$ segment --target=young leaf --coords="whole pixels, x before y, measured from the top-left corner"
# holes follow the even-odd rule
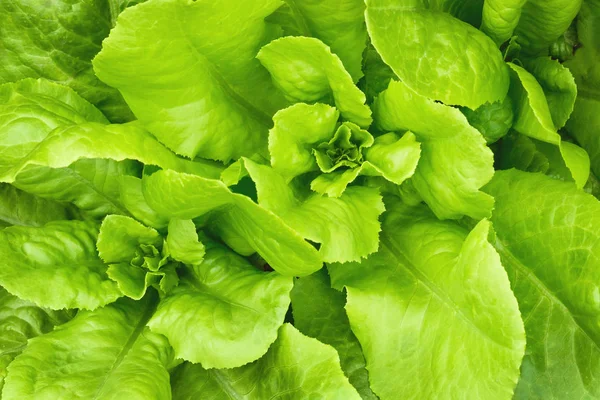
[[[362,54],[367,38],[366,28],[364,24],[364,15],[365,5],[362,0],[341,0],[334,2],[306,0],[284,0],[284,4],[278,9],[279,17],[269,16],[270,21],[282,24],[281,16],[285,15],[295,27],[294,32],[284,32],[296,36],[309,36],[317,38],[331,48],[333,53],[339,57],[355,82],[362,76],[361,66]]]
[[[167,252],[170,257],[185,264],[194,266],[202,263],[205,253],[205,249],[203,244],[199,240],[194,223],[190,220],[171,219],[168,226],[168,235],[165,244],[167,247]]]
[[[499,171],[485,190],[496,197],[496,206],[492,219],[496,232],[495,245],[507,271],[522,314],[527,335],[527,348],[521,371],[521,377],[514,398],[548,399],[593,398],[600,396],[600,329],[600,301],[597,296],[600,289],[600,262],[597,256],[600,251],[600,203],[593,197],[579,190],[571,183],[566,183],[538,174],[511,170]]]
[[[301,334],[291,325],[285,324],[280,328],[278,338],[264,357],[253,363],[239,368],[218,370],[208,370],[199,365],[186,363],[174,371],[172,378],[173,400],[209,398],[244,398],[250,400],[259,400],[277,398],[325,398],[335,400],[357,400],[361,398],[344,375],[339,366],[339,357],[333,348]]]
[[[368,127],[372,122],[371,111],[368,106],[364,104],[366,100],[365,94],[355,86],[350,75],[345,69],[341,61],[328,47],[318,40],[304,37],[286,37],[272,41],[261,49],[257,57],[269,71],[274,81],[275,85],[283,91],[288,99],[293,102],[328,102],[329,98],[333,97],[333,101],[344,119],[355,123],[364,128]]]
[[[45,335],[30,340],[27,349],[10,364],[3,393],[3,400],[13,400],[51,398],[99,399],[118,398],[141,398],[151,400],[167,400],[171,398],[168,373],[166,367],[171,362],[172,352],[165,338],[150,331],[145,326],[155,307],[155,303],[151,298],[140,302],[123,299],[116,303],[93,312],[87,311],[80,312],[74,319]]]
[[[5,261],[0,271],[0,284],[11,293],[40,306],[52,309],[73,308],[94,309],[114,301],[122,295],[114,282],[109,279],[106,273],[107,267],[97,255],[95,246],[98,230],[96,224],[80,221],[54,221],[42,227],[9,227],[0,231],[0,257]]]
[[[154,332],[164,334],[175,350],[175,357],[201,364],[205,368],[235,368],[256,360],[266,353],[269,347],[277,337],[277,331],[282,324],[290,302],[289,293],[292,288],[292,278],[258,270],[245,259],[232,252],[224,246],[211,242],[206,242],[207,250],[204,262],[187,268],[179,286],[162,299],[155,314],[149,322],[149,326]]]
[[[464,115],[458,109],[439,104],[416,93],[402,82],[393,81],[387,90],[378,97],[373,105],[375,121],[380,128],[387,131],[402,131],[411,130],[421,144],[421,157],[412,180],[418,192],[439,218],[459,218],[464,215],[479,219],[490,215],[494,198],[478,190],[490,180],[493,174],[493,156],[480,133],[470,125]]]
[[[499,257],[487,240],[490,224],[484,219],[469,233],[456,223],[440,221],[424,207],[410,208],[400,204],[392,205],[384,220],[380,251],[360,264],[328,265],[334,287],[347,289],[346,308],[352,329],[363,348],[372,389],[382,399],[451,399],[459,397],[469,398],[510,399],[519,376],[519,368],[525,348],[525,335],[518,307]]]
[[[250,255],[256,252],[261,255],[273,269],[284,275],[299,276],[310,274],[322,267],[322,260],[318,252],[297,233],[271,212],[255,203],[249,197],[232,193],[223,182],[168,170],[164,170],[145,177],[143,183],[143,193],[149,205],[160,214],[170,218],[191,219],[202,217],[206,218],[205,226],[215,233],[237,252],[244,255]]]
[[[513,35],[514,30],[517,26],[521,15],[522,9],[527,0],[485,0],[483,5],[481,30],[493,39],[498,46],[509,40]]]
[[[515,105],[515,120],[513,128],[520,133],[532,138],[557,146],[578,187],[583,187],[587,181],[589,174],[589,161],[585,161],[587,154],[576,145],[564,143],[557,132],[543,89],[533,76],[523,68],[509,62],[511,70],[511,82],[510,95]]]

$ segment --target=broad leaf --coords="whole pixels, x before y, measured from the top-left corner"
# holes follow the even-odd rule
[[[93,61],[95,71],[100,79],[119,90],[138,119],[161,141],[178,154],[192,157],[199,156],[226,161],[266,150],[266,134],[271,122],[271,115],[285,103],[272,84],[268,73],[255,57],[259,49],[275,37],[278,31],[263,20],[280,5],[279,0],[250,0],[242,2],[235,0],[201,1],[190,2],[186,0],[151,0],[123,12],[109,37],[104,41],[102,50]]]
[[[510,289],[509,281],[495,250],[487,241],[490,225],[486,220],[481,221],[470,233],[456,223],[440,221],[424,207],[411,208],[398,204],[392,206],[384,221],[380,251],[360,264],[329,265],[333,286],[347,289],[347,311],[351,326],[363,349],[372,389],[382,399],[442,399],[467,398],[510,399],[519,376],[519,368],[525,348],[525,335],[516,300]]]
[[[259,400],[277,398],[287,399],[306,398],[325,398],[335,400],[356,400],[361,398],[344,375],[339,366],[339,358],[334,349],[314,339],[305,337],[289,324],[285,324],[280,328],[277,341],[273,344],[265,356],[254,363],[235,369],[207,370],[198,365],[186,363],[174,371],[172,378],[173,400],[215,398],[242,398],[250,400]]]
[[[32,303],[20,299],[10,294],[0,287],[0,392],[1,394],[6,374],[6,368],[15,357],[22,352],[27,345],[28,339],[50,332],[57,325],[65,323],[73,317],[74,312],[66,310],[54,311],[38,307]]]
[[[97,255],[95,246],[98,229],[95,224],[79,221],[54,221],[42,227],[9,227],[0,231],[0,256],[4,261],[0,273],[0,284],[11,293],[38,305],[52,309],[73,308],[94,309],[114,301],[122,295],[116,284],[107,277],[107,267]]]
[[[483,136],[488,144],[494,143],[507,134],[512,126],[514,117],[513,106],[511,99],[508,95],[503,101],[499,102],[484,104],[474,111],[467,108],[462,109],[463,114],[467,117],[469,124],[478,130]]]
[[[155,314],[149,323],[150,328],[155,332],[165,335],[175,350],[175,357],[201,364],[205,368],[235,368],[256,360],[265,354],[277,337],[277,331],[282,324],[290,302],[289,292],[292,288],[292,278],[282,276],[275,272],[268,273],[259,270],[243,258],[221,245],[208,241],[205,259],[202,263],[187,268],[178,287],[162,299]]]
[[[412,180],[415,187],[424,200],[429,205],[439,218],[459,218],[464,215],[479,219],[490,215],[493,204],[493,198],[478,189],[490,180],[493,174],[493,154],[487,147],[485,140],[477,130],[470,125],[464,115],[457,109],[437,103],[418,94],[401,82],[394,81],[377,99],[373,107],[376,124],[382,129],[388,131],[412,131],[421,145],[421,157]]]
[[[68,205],[37,197],[22,191],[8,184],[0,184],[0,226],[20,225],[27,226],[41,226],[48,222],[57,220],[74,219],[78,214],[75,208]]]
[[[522,7],[520,19],[515,31],[518,41],[522,46],[522,50],[527,53],[537,55],[546,55],[551,45],[561,34],[565,32],[577,14],[582,4],[582,0],[528,0]]]
[[[329,278],[325,270],[321,270],[307,277],[296,279],[291,295],[294,325],[302,333],[334,347],[339,355],[342,369],[352,385],[356,388],[363,399],[377,399],[376,395],[371,391],[363,353],[359,343],[352,331],[344,308],[346,301],[345,294],[331,288]]]
[[[171,400],[168,372],[166,368],[172,358],[172,352],[165,338],[149,331],[145,326],[155,307],[154,301],[139,301],[123,300],[94,312],[80,312],[77,317],[46,335],[30,340],[26,350],[13,361],[9,367],[3,394],[3,400],[22,400],[48,398],[93,399],[140,398],[151,400]]]
[[[44,78],[69,86],[84,98],[101,109],[112,122],[125,122],[133,119],[133,115],[118,92],[99,81],[92,69],[91,60],[100,50],[103,39],[107,36],[112,26],[112,21],[127,3],[122,1],[122,7],[112,7],[114,0],[100,2],[63,0],[41,3],[36,0],[20,0],[16,2],[3,2],[0,6],[0,58],[3,62],[0,66],[0,83],[13,82],[26,78]]]
[[[322,260],[317,251],[296,232],[271,212],[255,203],[247,196],[232,193],[222,181],[166,170],[157,172],[145,178],[143,184],[144,197],[150,206],[160,214],[171,218],[188,219],[203,217],[205,226],[215,233],[237,252],[244,255],[259,253],[272,268],[284,275],[300,276],[309,274],[321,268]]]
[[[600,204],[597,199],[579,190],[571,183],[561,182],[542,175],[511,170],[498,172],[485,190],[496,197],[496,207],[492,218],[496,232],[495,246],[507,271],[522,314],[527,335],[527,348],[521,371],[521,379],[515,394],[515,399],[547,399],[596,398],[600,395],[600,301],[597,295],[600,290],[600,263],[597,257],[600,251]]]
[[[449,14],[424,7],[428,2],[413,0],[400,4],[394,0],[368,0],[366,15],[367,28],[373,45],[385,62],[407,86],[425,97],[452,105],[460,105],[475,109],[486,102],[494,102],[502,100],[506,95],[509,84],[509,76],[501,54],[492,40],[474,27],[453,17]]]

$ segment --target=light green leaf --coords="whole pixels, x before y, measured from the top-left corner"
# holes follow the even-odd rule
[[[481,30],[493,39],[497,45],[501,45],[512,37],[514,31],[518,24],[521,15],[522,9],[527,0],[485,0],[482,13],[482,21]]]
[[[456,398],[511,399],[525,347],[525,335],[516,300],[510,289],[509,281],[495,250],[487,241],[490,224],[484,219],[469,233],[456,223],[439,221],[426,207],[411,208],[397,204],[392,206],[384,221],[380,251],[361,263],[328,266],[334,287],[347,289],[347,311],[351,326],[363,349],[372,390],[382,399],[452,399]]]
[[[148,204],[161,215],[171,218],[192,219],[199,217],[205,218],[205,226],[216,234],[238,253],[245,255],[249,255],[255,252],[259,253],[273,269],[284,275],[303,276],[322,268],[322,260],[317,251],[296,232],[271,212],[255,203],[246,196],[232,193],[221,181],[166,170],[157,172],[145,178],[143,184],[143,193]]]
[[[67,87],[56,84],[43,79],[26,79],[15,83],[10,83],[0,86],[0,170],[2,174],[28,155],[54,128],[88,122],[109,123],[101,112]]]
[[[311,36],[317,38],[330,47],[341,60],[355,82],[362,76],[361,66],[362,56],[367,38],[366,28],[364,24],[364,12],[365,6],[363,0],[342,0],[334,2],[307,0],[284,0],[284,4],[277,11],[278,16],[270,16],[269,20],[282,25],[286,34],[297,36]]]
[[[42,227],[9,227],[0,231],[0,256],[4,261],[0,273],[0,284],[11,293],[40,306],[52,309],[73,308],[94,309],[114,301],[122,295],[115,284],[106,275],[107,267],[97,255],[95,246],[98,230],[97,225],[81,221],[54,221]]]
[[[582,4],[582,0],[528,0],[523,6],[520,19],[515,31],[515,35],[518,36],[518,41],[522,46],[522,51],[529,54],[540,55],[545,55],[549,50],[550,46],[559,36],[565,32],[577,14]]]
[[[380,228],[378,217],[384,210],[382,199],[377,189],[359,186],[347,188],[342,196],[338,198],[329,197],[314,193],[302,193],[302,199],[297,197],[294,189],[286,183],[283,177],[270,167],[258,164],[246,159],[245,166],[256,185],[259,205],[272,212],[303,237],[313,242],[320,243],[319,253],[325,262],[338,262],[357,261],[378,249],[378,235]]]
[[[41,226],[48,222],[56,220],[75,219],[77,212],[74,208],[68,205],[37,197],[22,191],[8,184],[0,184],[0,226],[18,225],[29,226]]]
[[[283,91],[288,99],[293,102],[323,102],[328,103],[332,100],[344,119],[366,128],[372,123],[371,111],[365,103],[367,97],[354,84],[351,76],[345,69],[340,59],[325,45],[317,39],[302,37],[285,37],[273,41],[262,48],[257,56],[260,61],[269,71],[276,86]]]
[[[159,214],[148,205],[144,197],[142,189],[142,179],[132,176],[120,176],[120,202],[131,215],[146,225],[159,229],[167,226],[169,221],[168,218]]]
[[[394,0],[368,0],[366,15],[367,28],[373,44],[383,59],[406,85],[421,95],[434,100],[439,100],[449,105],[460,105],[475,109],[487,102],[491,103],[502,100],[506,95],[509,84],[509,75],[501,54],[492,40],[474,27],[443,12],[425,9],[424,2],[415,0],[399,4]]]
[[[110,120],[116,122],[125,122],[133,119],[133,115],[118,92],[99,81],[92,69],[91,60],[100,49],[103,40],[111,29],[112,9],[104,2],[79,1],[75,7],[72,0],[60,0],[42,3],[36,0],[20,0],[16,2],[3,2],[0,7],[0,83],[13,82],[26,78],[45,78],[68,86],[103,111]],[[115,8],[114,12],[121,11]]]
[[[515,394],[516,399],[591,399],[600,397],[600,302],[598,295],[600,288],[600,263],[598,256],[600,249],[600,203],[594,197],[576,189],[575,185],[555,180],[543,175],[511,170],[498,172],[485,190],[496,197],[496,206],[492,220],[497,234],[495,244],[507,271],[524,320],[527,337],[527,348],[521,371],[521,379]]]
[[[311,189],[319,193],[326,194],[331,197],[340,197],[348,185],[361,175],[374,177],[379,175],[392,183],[399,185],[414,174],[420,157],[420,144],[411,132],[407,132],[401,137],[395,133],[391,132],[375,138],[373,145],[365,150],[366,160],[357,167],[320,175],[311,182]]]
[[[339,115],[338,111],[333,107],[319,103],[312,105],[298,103],[277,112],[273,118],[274,126],[269,133],[269,149],[272,167],[289,182],[295,177],[307,172],[319,170],[315,159],[311,150],[318,144],[328,140],[333,136]]]
[[[277,341],[273,344],[265,356],[252,364],[235,369],[207,370],[198,365],[186,363],[174,371],[172,378],[173,400],[194,399],[209,399],[242,398],[250,400],[260,400],[277,398],[289,400],[294,399],[325,398],[333,400],[357,400],[361,398],[344,376],[339,365],[339,358],[334,349],[311,338],[305,337],[289,324],[285,324],[280,328]]]
[[[600,175],[600,136],[596,133],[600,131],[600,65],[598,61],[600,57],[600,0],[586,0],[583,4],[577,20],[577,34],[582,47],[577,50],[573,59],[564,63],[574,75],[577,84],[578,94],[573,113],[567,124],[567,129],[590,155],[592,168],[597,176]]]
[[[139,301],[123,300],[93,312],[80,312],[76,318],[45,335],[30,340],[26,350],[13,361],[9,367],[2,400],[67,399],[121,399],[125,398],[155,400],[171,400],[168,372],[166,368],[172,358],[172,352],[165,338],[149,331],[145,326],[155,307],[155,301]]]
[[[209,241],[204,262],[188,267],[180,285],[161,301],[155,314],[149,322],[149,326],[154,332],[164,334],[174,348],[176,357],[196,363],[201,363],[204,368],[235,368],[256,360],[265,354],[277,337],[278,328],[282,325],[290,302],[289,294],[293,285],[291,277],[285,277],[275,273],[267,273],[259,270],[246,260],[225,247]]]
[[[157,247],[162,246],[162,238],[158,232],[152,228],[147,227],[133,219],[125,216],[115,215],[108,215],[101,224],[96,245],[100,257],[108,264],[124,262],[128,262],[132,260],[141,245],[145,245]]]
[[[192,220],[171,219],[168,226],[168,235],[165,243],[169,256],[178,261],[191,265],[196,265],[202,263],[205,253],[204,245],[199,241],[195,226]]]
[[[379,127],[386,131],[402,131],[411,130],[421,144],[421,158],[412,179],[413,184],[421,196],[439,218],[459,218],[464,215],[479,219],[490,216],[494,198],[478,190],[493,177],[493,156],[480,133],[470,125],[464,115],[457,109],[437,103],[414,92],[402,82],[392,82],[387,90],[379,96],[373,106],[375,120]]]
[[[344,294],[330,287],[330,280],[325,270],[321,270],[307,277],[296,279],[291,295],[294,325],[299,331],[308,336],[316,339],[335,348],[339,355],[342,369],[352,385],[356,388],[363,399],[377,399],[376,395],[371,391],[369,384],[368,373],[365,367],[365,361],[360,344],[352,331],[344,308],[346,299]]]
[[[55,325],[63,324],[73,317],[74,312],[66,310],[54,311],[38,307],[32,303],[20,299],[8,293],[7,291],[0,287],[0,392],[1,394],[6,374],[6,367],[27,345],[28,339],[41,335],[51,331]]]
[[[470,125],[476,128],[483,136],[488,144],[494,143],[507,134],[512,126],[514,117],[512,99],[508,95],[502,102],[488,103],[481,106],[475,111],[465,108],[461,110],[466,117]]]
[[[279,0],[250,0],[242,2],[235,0],[201,1],[190,2],[186,0],[151,0],[123,12],[119,17],[117,24],[103,44],[102,50],[93,61],[94,69],[100,79],[119,90],[139,120],[161,141],[177,153],[190,157],[199,156],[226,161],[266,150],[266,135],[274,112],[286,104],[273,86],[267,72],[255,57],[260,47],[277,36],[277,29],[265,23],[264,18],[271,13],[281,4]],[[148,51],[148,42],[152,42],[152,50]]]
[[[511,70],[511,84],[510,95],[515,105],[516,116],[513,128],[520,133],[532,138],[557,146],[562,154],[564,161],[579,189],[585,185],[589,172],[584,166],[590,162],[585,160],[586,156],[573,145],[564,145],[560,136],[556,131],[543,89],[533,76],[523,68],[509,62]]]
[[[547,101],[548,105],[555,128],[559,129],[563,127],[572,113],[577,95],[577,87],[574,79],[569,69],[565,67],[557,60],[553,60],[548,57],[539,57],[537,58],[523,61],[526,68],[536,79],[542,88]]]

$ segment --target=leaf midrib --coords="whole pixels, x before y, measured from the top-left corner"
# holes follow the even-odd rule
[[[105,375],[104,378],[95,393],[93,399],[96,400],[101,399],[98,397],[112,373],[115,372],[134,345],[146,327],[148,321],[153,314],[156,308],[156,296],[154,296],[148,304],[146,309],[138,321],[134,329],[112,365]]]
[[[427,289],[434,295],[440,299],[446,306],[455,311],[455,314],[470,328],[480,336],[497,346],[510,351],[514,351],[514,349],[506,344],[500,342],[495,338],[479,328],[476,323],[463,313],[460,307],[433,282],[408,260],[401,250],[394,246],[388,238],[382,235],[380,242],[382,246],[386,248],[396,259],[399,265],[409,272],[416,280],[424,284]]]
[[[508,246],[497,235],[495,247],[499,254],[501,254],[502,258],[507,258],[511,261],[511,265],[518,269],[540,292],[554,304],[556,304],[562,308],[571,318],[574,324],[579,331],[594,344],[599,353],[600,351],[600,345],[593,339],[593,335],[582,325],[579,322],[575,315],[563,301],[545,285],[546,284],[512,252],[510,251]]]

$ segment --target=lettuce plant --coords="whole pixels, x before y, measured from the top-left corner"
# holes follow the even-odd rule
[[[43,399],[476,399],[600,399],[600,139],[600,0],[338,0],[59,0],[51,1],[0,1],[0,259],[0,399]]]

